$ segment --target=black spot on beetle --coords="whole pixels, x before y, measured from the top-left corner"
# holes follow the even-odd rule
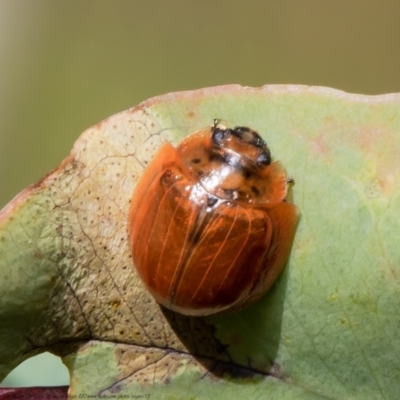
[[[243,168],[242,173],[243,173],[243,177],[246,179],[248,179],[253,175],[251,171],[249,169]]]
[[[227,162],[226,157],[225,155],[217,153],[211,153],[209,156],[209,162],[218,162],[225,163]]]
[[[260,194],[260,192],[257,187],[253,186],[251,186],[251,189],[253,193],[257,196],[261,195]]]
[[[207,206],[210,207],[214,206],[217,202],[219,200],[215,197],[213,197],[209,196],[207,200]]]
[[[261,167],[263,167],[267,166],[271,164],[271,155],[269,151],[265,151],[261,153],[257,160],[257,164]]]

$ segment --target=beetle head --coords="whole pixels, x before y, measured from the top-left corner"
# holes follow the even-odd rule
[[[247,127],[241,126],[237,126],[232,129],[228,128],[218,119],[214,119],[214,124],[211,130],[211,137],[213,145],[230,153],[234,153],[240,157],[244,157],[252,164],[259,168],[263,168],[269,166],[271,163],[271,153],[266,143],[257,132]]]

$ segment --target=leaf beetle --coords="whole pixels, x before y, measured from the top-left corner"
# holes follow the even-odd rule
[[[159,303],[169,309],[186,315],[202,316],[239,310],[259,299],[271,286],[285,265],[292,245],[299,215],[297,207],[286,200],[289,183],[285,170],[279,161],[272,162],[270,151],[266,143],[256,131],[244,126],[228,128],[219,120],[215,120],[213,126],[201,129],[188,136],[175,149],[169,142],[163,145],[138,181],[132,197],[128,219],[129,246],[137,272],[150,292]]]

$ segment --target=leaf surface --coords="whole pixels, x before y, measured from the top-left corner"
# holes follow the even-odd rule
[[[27,189],[0,212],[0,372],[3,377],[16,365],[34,353],[50,350],[63,356],[71,374],[70,394],[149,394],[155,398],[224,398],[392,399],[400,392],[400,318],[398,307],[400,288],[400,216],[400,95],[369,96],[353,95],[325,88],[297,86],[267,86],[256,90],[233,85],[160,96],[114,116],[87,130],[77,141],[69,157],[37,184]],[[160,145],[167,140],[175,144],[186,135],[213,122],[214,117],[224,119],[230,126],[246,125],[258,131],[267,142],[275,159],[279,159],[295,181],[290,198],[300,209],[301,217],[290,259],[284,273],[268,294],[256,304],[236,314],[203,318],[188,318],[161,310],[137,279],[128,250],[126,225],[130,199],[137,179]]]

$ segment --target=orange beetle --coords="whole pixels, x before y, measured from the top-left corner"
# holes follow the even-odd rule
[[[188,136],[175,149],[169,142],[161,148],[141,177],[134,192],[130,208],[128,224],[129,242],[135,266],[141,278],[151,293],[160,304],[172,310],[186,315],[201,316],[240,309],[254,302],[264,294],[275,280],[285,265],[292,245],[298,218],[298,208],[285,200],[289,182],[286,173],[280,162],[272,162],[269,149],[258,133],[246,127],[227,128],[215,119],[214,126],[202,129]]]

